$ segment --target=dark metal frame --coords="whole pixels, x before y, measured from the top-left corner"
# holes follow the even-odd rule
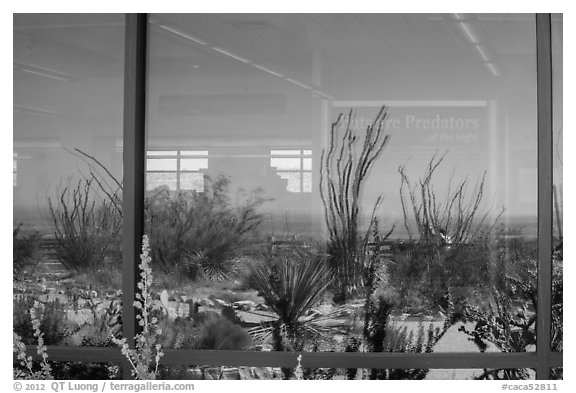
[[[537,351],[529,353],[306,353],[302,360],[302,367],[372,368],[535,368],[537,379],[549,379],[551,367],[563,367],[563,354],[551,351],[550,339],[551,335],[552,251],[552,194],[552,117],[551,14],[536,14],[538,113],[538,260]],[[144,225],[144,177],[146,153],[145,149],[146,81],[147,14],[127,14],[126,19],[124,135],[124,158],[123,297],[123,337],[133,338],[137,330],[133,303],[138,275],[139,256]],[[211,365],[296,367],[298,353],[279,352],[188,350],[165,350],[164,364],[202,364]],[[71,347],[48,346],[49,360],[62,361],[101,362],[115,362],[127,365],[118,348]],[[129,367],[124,367],[124,377],[130,379]],[[29,348],[29,355],[38,356],[33,348]]]

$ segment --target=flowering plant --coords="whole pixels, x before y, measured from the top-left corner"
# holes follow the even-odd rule
[[[43,306],[36,300],[30,310],[30,314],[34,331],[34,336],[37,340],[37,352],[41,357],[41,370],[33,371],[33,361],[32,356],[26,356],[26,346],[18,334],[13,332],[13,352],[17,354],[17,358],[23,369],[13,369],[13,379],[45,380],[53,379],[51,367],[48,363],[47,359],[48,357],[44,343],[44,333],[41,332],[40,327],[43,314]]]
[[[304,379],[303,372],[301,364],[302,356],[300,353],[299,356],[297,358],[297,365],[295,369],[294,373],[296,380],[302,380]]]
[[[159,336],[162,334],[162,330],[158,326],[158,322],[157,318],[152,316],[152,311],[159,309],[159,305],[153,303],[151,288],[153,281],[152,270],[150,266],[151,262],[149,241],[148,237],[144,234],[142,247],[141,262],[139,265],[141,271],[140,275],[141,279],[137,284],[140,291],[135,296],[134,306],[137,311],[136,318],[142,330],[134,338],[134,348],[130,348],[126,338],[119,339],[112,337],[113,342],[120,346],[122,353],[128,360],[132,368],[132,374],[135,379],[156,379],[159,363],[161,358],[164,354],[158,341]],[[151,363],[154,358],[154,364]]]

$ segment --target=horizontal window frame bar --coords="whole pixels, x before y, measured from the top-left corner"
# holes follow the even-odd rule
[[[174,174],[181,173],[204,173],[199,170],[155,170],[147,170],[146,173],[176,173]],[[201,168],[204,169],[208,169],[206,168]]]
[[[162,365],[189,365],[194,364],[216,366],[279,367],[296,367],[298,355],[302,354],[302,366],[308,368],[395,368],[418,369],[460,369],[483,368],[495,369],[510,368],[537,368],[539,358],[535,352],[503,353],[393,353],[389,352],[373,353],[327,352],[293,352],[225,350],[196,350],[164,349],[165,356],[161,360]],[[121,363],[124,359],[119,348],[83,347],[47,346],[48,361],[64,361],[98,363],[103,362]],[[548,361],[550,367],[563,367],[563,352],[553,352]],[[35,359],[40,360],[35,348],[30,346],[27,350],[27,354]],[[13,360],[17,362],[15,354]]]

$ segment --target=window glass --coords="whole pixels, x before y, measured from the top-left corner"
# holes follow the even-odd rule
[[[182,190],[194,190],[200,192],[204,191],[204,175],[201,173],[182,173],[180,176],[180,186]]]
[[[563,221],[563,53],[562,49],[563,41],[563,14],[552,14],[552,53],[553,109],[553,211],[553,239],[553,260],[552,327],[552,351],[562,351],[563,347]]]
[[[300,159],[296,158],[271,158],[271,166],[275,167],[280,170],[297,170],[301,169],[301,163]]]
[[[120,332],[121,246],[122,208],[122,154],[123,94],[124,36],[124,16],[103,14],[13,14],[13,140],[14,162],[13,214],[13,329],[26,345],[36,346],[30,309],[35,307],[46,345],[113,346],[109,337]]]
[[[147,161],[147,170],[150,171],[171,171],[169,170],[175,171],[177,168],[177,160],[173,159],[161,158],[149,158]]]
[[[182,151],[208,150],[203,193],[171,192],[149,195],[155,202],[147,213],[147,231],[151,237],[154,266],[161,278],[155,290],[166,293],[175,311],[166,318],[183,324],[174,330],[187,340],[170,342],[172,347],[380,352],[385,351],[481,352],[490,351],[516,352],[535,351],[534,306],[529,294],[536,284],[537,164],[535,15],[515,14],[219,14],[188,15],[155,14],[150,17],[150,70],[148,84],[148,151],[171,145]],[[202,341],[218,333],[234,342]],[[506,338],[496,339],[503,329]]]
[[[183,170],[188,170],[197,171],[201,169],[204,169],[208,167],[208,159],[191,159],[187,158],[185,159],[181,159],[180,162],[180,169]]]
[[[153,190],[159,187],[166,186],[171,190],[177,190],[178,186],[177,173],[173,172],[148,172],[146,176],[146,186],[148,190]]]
[[[148,151],[147,154],[149,156],[176,156],[178,152],[176,151],[165,151],[160,150],[156,151]]]
[[[293,369],[276,367],[214,366],[170,366],[161,368],[160,374],[163,379],[214,380],[276,380],[295,379],[324,381],[329,380],[354,380],[358,381],[375,379],[380,380],[467,380],[524,379],[531,380],[535,379],[535,372],[530,369],[406,369],[397,368],[393,369],[339,368],[307,368],[303,367],[298,370],[295,366]],[[546,385],[542,384],[544,390]]]

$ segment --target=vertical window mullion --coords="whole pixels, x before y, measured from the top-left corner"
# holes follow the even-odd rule
[[[125,37],[124,101],[123,150],[123,216],[122,255],[123,260],[122,283],[122,322],[123,336],[127,339],[130,346],[134,346],[134,337],[138,328],[133,303],[137,289],[137,282],[139,275],[138,268],[141,249],[141,241],[144,230],[144,207],[145,165],[146,156],[145,145],[145,116],[147,25],[147,14],[126,14]],[[125,363],[123,368],[125,380],[131,378],[129,364]]]
[[[551,326],[552,272],[552,197],[553,193],[552,176],[552,158],[553,154],[552,131],[553,114],[552,109],[552,67],[551,14],[536,14],[537,67],[537,103],[538,125],[538,280],[537,303],[537,322],[536,326],[537,340],[537,359],[536,379],[550,379]]]
[[[300,150],[300,157],[299,174],[300,188],[299,192],[302,193],[303,193],[304,189],[303,190],[304,181],[303,177],[304,169],[304,161],[303,150]]]
[[[177,152],[177,158],[176,177],[176,187],[177,191],[180,191],[181,189],[180,177],[181,175],[181,152],[179,149]]]

